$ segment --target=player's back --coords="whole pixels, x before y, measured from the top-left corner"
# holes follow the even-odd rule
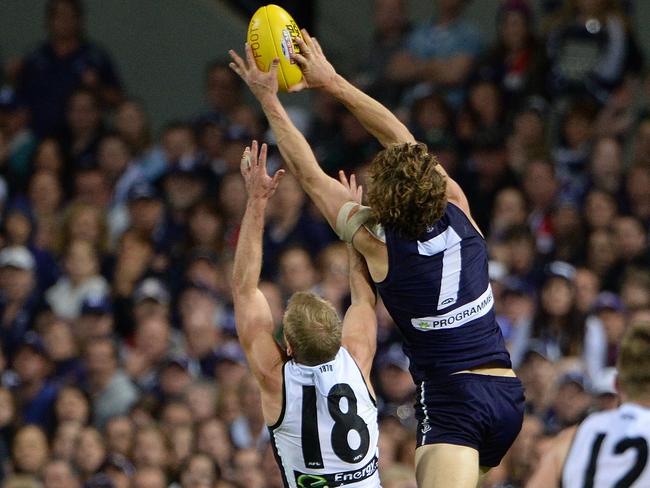
[[[435,376],[445,376],[451,373],[489,363],[496,363],[504,367],[512,367],[501,332],[495,320],[494,301],[488,275],[488,255],[485,241],[461,209],[449,202],[443,216],[421,239],[406,239],[385,228],[389,265],[387,279],[377,284],[384,304],[404,336],[404,350],[411,360],[411,371],[416,382]]]
[[[284,392],[282,413],[277,423],[270,427],[272,442],[286,485],[293,487],[340,486],[350,484],[359,488],[380,486],[377,469],[378,441],[377,411],[375,402],[355,361],[345,348],[341,347],[333,361],[315,366],[307,366],[291,361],[286,363],[283,370]]]
[[[577,430],[565,462],[562,475],[562,486],[569,488],[575,487],[582,488],[650,488],[650,470],[649,455],[650,433],[650,409],[631,403],[625,403],[615,410],[596,413],[589,416]]]

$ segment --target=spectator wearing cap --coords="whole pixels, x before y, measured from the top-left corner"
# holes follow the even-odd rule
[[[197,159],[185,162],[185,161],[173,163],[162,178],[162,188],[171,214],[170,216],[174,225],[182,227],[186,224],[190,208],[196,204],[205,194],[210,182],[209,183],[208,175]]]
[[[503,289],[501,297],[501,313],[498,317],[498,322],[502,330],[510,354],[514,369],[518,369],[522,361],[527,348],[531,333],[533,316],[535,312],[535,301],[534,288],[521,279],[514,277],[505,277],[501,283]]]
[[[101,294],[97,295],[92,294],[86,297],[82,303],[80,315],[78,319],[73,322],[74,332],[75,337],[82,347],[94,338],[101,337],[113,336],[115,332],[114,326],[113,309],[109,296]]]
[[[170,399],[181,398],[185,391],[192,383],[193,379],[196,375],[193,371],[199,368],[194,368],[190,361],[187,357],[180,355],[170,355],[161,366],[158,375],[158,383],[156,393],[160,399],[166,400]]]
[[[46,9],[48,40],[26,58],[19,73],[17,84],[19,97],[25,101],[32,114],[32,126],[39,137],[60,130],[64,122],[65,103],[74,90],[82,86],[97,93],[103,103],[114,105],[122,96],[119,78],[111,60],[105,51],[84,37],[83,27],[84,15],[82,2],[78,0],[48,0]]]
[[[13,361],[13,368],[18,376],[19,383],[15,389],[15,393],[18,409],[21,413],[21,417],[24,423],[32,423],[45,428],[50,427],[52,409],[58,390],[55,384],[49,381],[52,365],[42,340],[34,331],[28,331],[18,346]]]
[[[528,412],[540,416],[545,413],[550,406],[556,393],[554,386],[558,375],[558,371],[554,363],[556,359],[556,351],[552,350],[549,345],[536,339],[530,340],[517,373],[525,387],[526,391],[526,407]]]
[[[170,319],[170,294],[165,284],[159,279],[151,277],[145,279],[138,285],[133,294],[133,313],[136,324],[148,317],[161,317],[166,319]]]
[[[163,201],[157,189],[149,183],[145,182],[139,182],[132,187],[128,196],[128,209],[130,229],[133,229],[151,241],[154,245],[154,249],[158,252],[168,249],[170,242],[169,228],[166,215]]]
[[[592,403],[593,399],[591,395],[590,384],[587,378],[580,371],[569,371],[560,377],[557,383],[557,389],[553,403],[551,407],[544,416],[544,420],[546,432],[554,434],[567,427],[578,424],[585,418]]]
[[[21,342],[24,335],[32,326],[35,315],[41,307],[40,299],[37,289],[37,282],[35,272],[36,262],[28,249],[22,246],[11,246],[0,250],[0,338],[6,357],[11,358],[16,350],[16,346]]]
[[[28,202],[23,197],[19,197],[12,200],[7,207],[2,226],[5,234],[6,247],[21,246],[26,248],[31,252],[35,262],[35,268],[38,281],[38,286],[39,290],[45,290],[54,284],[59,277],[60,272],[58,264],[52,254],[47,250],[43,249],[35,244],[37,228],[37,222]]]
[[[90,242],[78,239],[70,243],[64,258],[64,274],[53,287],[47,290],[45,297],[48,304],[54,313],[61,318],[70,319],[77,319],[81,312],[82,303],[87,296],[107,294],[110,290],[107,281],[99,272],[100,268],[99,257],[97,251]]]
[[[8,180],[12,188],[23,188],[27,180],[31,159],[37,145],[37,141],[29,127],[30,117],[29,111],[23,102],[19,100],[14,90],[10,86],[5,86],[0,91],[0,126],[5,129],[4,135],[7,139],[8,153]]]
[[[93,400],[94,424],[101,428],[109,418],[127,413],[139,396],[136,388],[122,369],[119,364],[117,347],[111,338],[105,337],[97,338],[86,344],[84,354],[84,361],[87,371],[87,378],[88,390]]]
[[[436,15],[433,22],[416,27],[407,41],[406,50],[397,53],[388,61],[387,76],[390,81],[409,84],[421,82],[427,82],[443,87],[446,91],[449,102],[457,108],[462,102],[464,95],[462,87],[470,75],[476,61],[483,51],[483,43],[477,29],[463,18],[463,11],[467,2],[463,0],[436,0]]]
[[[626,325],[624,304],[618,295],[611,292],[602,292],[597,297],[593,305],[592,314],[586,320],[584,360],[589,378],[594,381],[601,377],[606,368],[615,366],[618,355],[618,346],[625,330]]]
[[[238,342],[232,340],[225,343],[219,350],[217,355],[214,373],[215,380],[220,387],[227,388],[234,387],[239,384],[248,373],[248,368],[244,353]]]
[[[583,352],[584,330],[584,320],[578,313],[576,305],[575,274],[575,268],[568,263],[556,261],[549,264],[547,268],[547,276],[540,293],[537,311],[533,320],[532,337],[538,339],[547,344],[556,360],[564,356],[578,356]]]
[[[387,350],[377,357],[376,362],[378,391],[382,401],[379,406],[380,416],[392,415],[403,421],[409,420],[409,417],[413,415],[412,411],[405,415],[406,410],[401,407],[412,404],[415,389],[409,373],[409,361],[402,349],[401,344],[394,343]]]

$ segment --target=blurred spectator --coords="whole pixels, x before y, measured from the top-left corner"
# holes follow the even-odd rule
[[[110,417],[126,414],[138,396],[137,390],[123,371],[119,368],[117,351],[115,343],[109,337],[94,339],[86,345],[84,358],[88,373],[87,375],[88,389],[93,400],[94,424],[102,427]]]
[[[99,142],[101,137],[102,129],[101,113],[98,101],[92,91],[85,89],[77,89],[70,95],[66,110],[66,123],[60,137],[61,145],[67,163],[66,168],[87,168],[95,166],[96,156]]]
[[[28,331],[16,348],[12,366],[17,374],[19,381],[15,391],[18,408],[21,412],[21,417],[25,423],[32,423],[45,428],[50,428],[52,409],[57,393],[57,386],[49,380],[51,369],[51,362],[41,338],[32,331]]]
[[[380,57],[371,55],[367,56],[362,67],[362,80],[370,95],[391,107],[395,107],[399,103],[402,92],[402,87],[400,83],[394,83],[389,80],[386,72],[387,68],[385,61],[406,48],[406,42],[412,30],[408,17],[408,0],[375,0],[373,6],[373,49],[384,54]]]
[[[29,127],[30,117],[29,111],[23,102],[19,100],[14,90],[7,86],[0,90],[0,131],[6,139],[5,143],[7,148],[7,166],[5,170],[8,177],[8,181],[13,188],[24,188],[30,169],[31,158],[37,145],[37,140]]]
[[[96,250],[90,242],[82,240],[75,240],[67,246],[64,261],[64,275],[45,294],[46,300],[51,309],[59,316],[66,319],[75,319],[79,317],[84,299],[93,295],[106,295],[109,290],[108,282],[99,274],[100,267],[99,258]]]
[[[107,421],[104,429],[107,445],[107,450],[113,454],[119,454],[123,456],[130,456],[133,444],[135,431],[135,427],[129,416],[116,416],[111,418]]]
[[[104,50],[85,38],[83,22],[84,18],[83,3],[79,0],[48,0],[46,8],[48,40],[26,58],[20,71],[17,84],[19,97],[25,101],[32,114],[32,127],[39,136],[51,134],[62,128],[66,103],[74,90],[81,87],[94,91],[102,102],[110,106],[119,101],[122,95],[122,91],[119,79],[111,60]]]
[[[103,439],[99,431],[92,427],[86,427],[80,432],[73,459],[79,473],[80,478],[85,481],[90,480],[94,475],[98,473],[104,462],[107,454]]]
[[[131,486],[134,488],[167,488],[166,478],[163,470],[156,468],[144,468],[136,471],[133,477]]]
[[[541,93],[543,89],[543,67],[544,61],[543,48],[537,40],[535,34],[532,10],[527,0],[503,0],[497,14],[497,41],[486,58],[480,63],[479,70],[483,72],[490,71],[493,77],[504,89],[504,96],[509,106],[518,107],[521,103],[524,96]]]
[[[23,246],[4,247],[0,252],[0,311],[2,320],[0,330],[0,335],[5,356],[11,358],[16,353],[16,348],[23,338],[26,332],[32,327],[35,316],[40,307],[40,299],[36,285],[35,262],[31,253]]]
[[[624,333],[626,324],[624,313],[624,305],[618,296],[610,292],[603,292],[598,295],[593,305],[592,316],[588,318],[586,324],[584,360],[590,380],[595,381],[603,375],[605,368],[614,367],[618,356],[618,345]]]
[[[550,65],[547,81],[554,95],[571,95],[580,94],[585,91],[601,103],[605,102],[612,90],[620,84],[627,73],[639,71],[642,63],[638,48],[630,30],[629,21],[619,7],[618,2],[576,0],[565,3],[566,8],[559,14],[555,24],[549,35],[546,47]]]
[[[218,123],[228,123],[241,103],[243,96],[242,84],[240,79],[228,66],[227,62],[216,61],[209,64],[206,69],[205,76],[205,96],[207,104],[207,110],[197,117],[197,123],[208,121],[212,121]]]
[[[389,61],[387,67],[387,76],[390,81],[402,83],[430,82],[445,89],[449,102],[456,108],[462,103],[464,95],[462,87],[467,80],[477,58],[483,50],[482,40],[476,28],[462,18],[462,14],[466,3],[465,0],[436,0],[436,18],[431,24],[418,26],[409,37],[406,50],[395,54]]]
[[[72,466],[69,462],[62,460],[50,460],[44,467],[42,473],[44,488],[80,488],[80,482]]]
[[[542,287],[536,315],[533,321],[532,337],[542,341],[554,360],[558,360],[563,356],[575,356],[580,354],[583,349],[584,322],[577,312],[575,284],[575,269],[567,263],[556,261],[549,265],[547,271],[547,277]]]
[[[13,446],[12,450],[13,458],[14,471],[21,474],[39,475],[46,463],[48,458],[48,448],[47,439],[44,432],[38,427],[34,425],[27,425],[18,429],[13,440]]]

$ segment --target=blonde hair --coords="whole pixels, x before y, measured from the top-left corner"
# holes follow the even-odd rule
[[[289,344],[293,350],[293,356],[296,362],[310,366],[321,364],[332,360],[336,355],[341,345],[342,324],[332,304],[310,292],[298,292],[293,294],[288,303],[283,322],[285,335]]]
[[[622,389],[630,399],[640,399],[638,398],[650,399],[650,322],[637,322],[632,324],[626,332],[621,342],[617,366],[618,372],[618,380]]]

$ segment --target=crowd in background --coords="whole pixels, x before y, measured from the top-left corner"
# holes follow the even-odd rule
[[[83,5],[79,0],[52,0],[47,3],[47,40],[21,60],[0,64],[3,85],[0,95],[0,485],[5,488],[227,488],[274,488],[282,486],[260,408],[259,394],[237,342],[229,287],[233,254],[246,197],[239,167],[242,150],[253,138],[273,142],[263,118],[225,62],[210,64],[205,71],[205,109],[190,120],[169,121],[159,135],[152,133],[146,109],[120,80],[119,64],[85,32]],[[650,319],[650,83],[632,21],[634,2],[610,0],[546,0],[536,15],[526,0],[504,0],[498,11],[496,41],[490,46],[483,31],[464,17],[465,0],[436,0],[433,19],[414,24],[408,19],[408,0],[375,0],[373,49],[384,54],[360,59],[357,73],[343,73],[396,112],[463,188],[489,245],[496,312],[516,369],[526,388],[527,413],[519,439],[500,467],[491,471],[485,487],[523,487],[553,434],[580,421],[588,412],[617,405],[614,378],[618,341],[630,322]],[[279,327],[286,298],[297,290],[315,290],[343,313],[349,302],[347,253],[293,178],[286,176],[270,203],[264,240],[263,289]],[[414,389],[398,334],[384,307],[378,306],[378,350],[374,371],[380,416],[380,470],[384,488],[414,488]],[[354,171],[361,180],[379,145],[341,105],[323,93],[314,92],[310,108],[289,109],[327,172]],[[271,149],[270,167],[282,165],[278,151]]]

